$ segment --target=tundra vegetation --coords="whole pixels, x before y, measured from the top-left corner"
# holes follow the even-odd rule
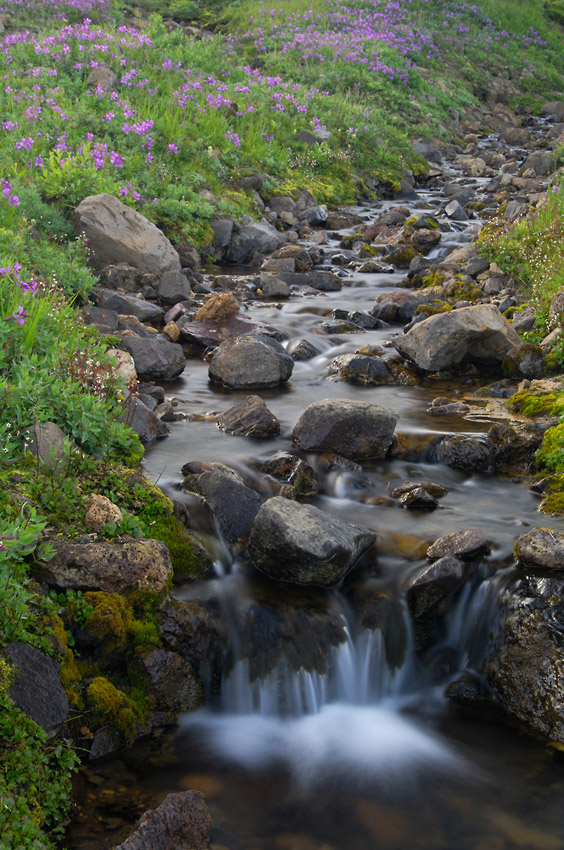
[[[197,558],[189,559],[171,503],[135,473],[144,449],[124,420],[124,390],[106,350],[119,342],[84,324],[80,313],[96,280],[88,262],[88,244],[72,230],[72,212],[86,195],[104,192],[114,195],[153,221],[173,242],[192,241],[205,257],[213,236],[209,222],[224,215],[259,217],[256,196],[244,178],[265,173],[267,194],[293,194],[303,187],[328,206],[394,193],[406,168],[420,175],[428,165],[410,146],[414,136],[449,140],[454,117],[485,96],[498,73],[515,81],[515,106],[534,110],[564,90],[564,57],[561,46],[564,5],[559,1],[486,0],[473,5],[445,0],[353,0],[349,3],[296,0],[270,6],[256,0],[140,0],[136,3],[101,0],[0,0],[0,637],[0,648],[11,642],[28,643],[57,659],[72,708],[108,718],[129,738],[147,710],[135,666],[136,649],[159,645],[154,619],[155,598],[145,593],[118,603],[110,594],[47,594],[36,579],[52,552],[45,534],[79,534],[89,494],[104,491],[122,511],[123,521],[107,526],[105,536],[149,536],[166,541],[182,574],[197,568]],[[42,728],[16,708],[10,697],[11,666],[0,660],[0,848],[49,848],[55,846],[69,802],[70,774],[78,759],[64,737],[49,740]],[[550,299],[563,286],[564,199],[557,179],[545,205],[515,227],[491,222],[482,249],[520,282],[537,310],[537,323],[528,338],[535,343],[551,329]],[[115,675],[109,662],[85,670],[72,648],[71,625],[80,622],[102,630],[111,622],[113,639],[128,647],[127,666]],[[30,451],[29,428],[49,420],[68,436],[61,456],[41,463]],[[564,468],[564,424],[549,432],[539,460],[558,472]],[[101,66],[116,76],[116,87],[92,83],[91,72]],[[564,348],[556,349],[553,368],[561,370]],[[553,398],[550,410],[561,416],[562,398]],[[312,145],[299,138],[302,131],[316,134]],[[79,685],[84,676],[91,680],[86,692]],[[116,647],[107,643],[106,662]]]

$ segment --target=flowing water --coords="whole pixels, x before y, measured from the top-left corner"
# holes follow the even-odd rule
[[[563,768],[560,756],[484,710],[470,714],[452,706],[443,693],[487,637],[498,591],[511,567],[511,551],[516,535],[541,523],[562,528],[562,521],[537,516],[538,499],[520,482],[492,474],[469,474],[420,460],[416,447],[443,433],[486,433],[493,421],[486,409],[469,417],[434,417],[426,412],[432,397],[445,394],[452,398],[476,385],[447,386],[436,380],[419,387],[358,387],[329,377],[328,365],[334,357],[368,343],[387,346],[400,327],[325,337],[316,331],[333,308],[367,311],[378,293],[395,287],[402,274],[346,274],[342,292],[298,297],[284,303],[253,304],[247,314],[273,326],[289,341],[308,338],[320,352],[313,360],[296,363],[288,388],[258,392],[281,422],[281,436],[261,442],[225,434],[210,418],[249,393],[224,391],[208,383],[206,362],[190,360],[183,376],[169,388],[185,418],[172,424],[170,437],[148,450],[144,470],[168,494],[189,504],[196,529],[214,545],[216,577],[176,590],[179,598],[214,600],[230,628],[230,664],[219,687],[210,675],[206,709],[180,719],[179,728],[84,773],[79,795],[89,813],[71,827],[68,846],[85,849],[110,847],[122,838],[124,812],[134,816],[175,789],[203,789],[212,815],[214,845],[232,850],[442,850],[456,846],[468,850],[564,849]],[[412,459],[366,462],[362,471],[326,471],[317,455],[305,456],[320,478],[322,494],[308,501],[324,510],[378,532],[378,562],[365,559],[337,590],[291,588],[268,581],[223,544],[199,499],[179,490],[181,465],[190,460],[220,461],[237,470],[248,483],[260,486],[253,462],[278,450],[292,451],[291,430],[309,402],[330,397],[361,399],[389,406],[401,415],[397,428],[413,446]],[[403,589],[425,564],[420,543],[466,527],[481,530],[493,544],[488,563],[479,565],[424,652],[418,652]],[[434,512],[402,510],[388,498],[391,487],[406,479],[438,482],[449,490]],[[444,235],[441,247],[464,244],[476,235],[476,221]],[[426,191],[412,207],[418,212],[438,206],[439,196]],[[372,221],[375,207],[357,210]]]

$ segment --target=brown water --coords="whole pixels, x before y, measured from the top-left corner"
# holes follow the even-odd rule
[[[435,395],[457,398],[477,385],[448,386],[431,380],[421,387],[357,387],[327,376],[331,358],[369,343],[387,346],[399,327],[344,336],[320,336],[315,330],[333,308],[368,311],[376,294],[397,284],[401,275],[351,275],[340,293],[299,297],[282,304],[256,304],[248,314],[279,329],[287,341],[306,337],[321,351],[312,361],[296,364],[288,387],[258,392],[281,422],[281,436],[261,442],[220,432],[212,418],[249,393],[223,391],[208,383],[206,363],[190,360],[183,376],[168,389],[187,418],[172,424],[170,436],[147,451],[144,471],[169,494],[193,507],[194,528],[214,543],[217,578],[178,590],[180,597],[216,599],[230,622],[233,664],[220,692],[210,692],[207,710],[182,718],[177,729],[158,734],[117,758],[84,769],[76,786],[80,812],[67,837],[68,848],[105,850],[124,838],[139,814],[172,791],[193,788],[204,791],[212,817],[214,846],[240,850],[452,850],[558,850],[564,848],[563,763],[559,754],[488,713],[466,713],[447,702],[443,691],[487,635],[499,587],[511,570],[512,543],[523,530],[541,524],[562,528],[562,521],[538,517],[538,500],[521,482],[497,475],[465,473],[418,459],[367,462],[362,473],[324,473],[316,455],[305,456],[319,475],[323,490],[310,503],[378,533],[378,560],[365,560],[339,591],[296,591],[268,582],[215,538],[213,521],[194,497],[179,490],[181,465],[190,460],[219,461],[236,469],[249,484],[258,484],[252,461],[280,449],[292,451],[291,430],[309,402],[330,397],[361,399],[387,405],[400,413],[397,429],[415,446],[444,433],[486,433],[493,421],[485,411],[471,417],[436,418],[425,412]],[[454,605],[430,650],[416,652],[402,587],[423,563],[419,543],[465,528],[480,529],[492,542],[492,553]],[[435,512],[404,511],[387,499],[392,486],[408,478],[443,483],[449,491]],[[290,655],[305,657],[321,638],[320,627],[328,618],[342,629],[341,640],[327,646],[325,672],[289,665],[284,643],[293,642]],[[384,628],[368,629],[363,619],[384,597],[390,606]],[[458,245],[473,236],[475,223],[464,232],[444,235]],[[298,611],[297,625],[280,637],[280,625]],[[252,671],[263,665],[264,675],[256,679]],[[275,661],[260,662],[266,652]],[[437,200],[427,192],[424,203]]]

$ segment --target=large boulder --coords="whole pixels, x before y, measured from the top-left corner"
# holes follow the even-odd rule
[[[184,370],[186,362],[181,344],[171,342],[164,336],[155,336],[148,338],[133,336],[123,337],[122,346],[133,358],[138,377],[143,381],[170,381],[179,376]]]
[[[243,226],[238,232],[233,232],[227,251],[226,258],[227,262],[241,264],[249,263],[256,253],[264,255],[270,254],[275,251],[286,242],[286,237],[263,218],[261,221]]]
[[[14,672],[14,677],[10,687],[10,695],[16,706],[48,732],[54,734],[60,729],[68,714],[69,703],[52,660],[34,647],[17,642],[7,644],[5,654]]]
[[[159,707],[163,707],[175,713],[195,710],[199,707],[203,696],[201,683],[197,680],[189,663],[178,654],[162,649],[155,649],[143,658],[143,665],[150,679],[157,698]]]
[[[398,415],[389,408],[367,402],[353,401],[346,399],[327,399],[315,402],[308,406],[294,427],[293,440],[304,451],[332,451],[347,458],[381,458],[385,456],[391,444]]]
[[[412,361],[420,368],[428,372],[451,369],[467,362],[486,367],[499,367],[507,353],[513,348],[521,344],[521,338],[495,306],[486,304],[462,308],[432,316],[412,327],[405,335],[394,338],[394,346],[403,356]]]
[[[339,582],[359,558],[372,544],[376,537],[374,532],[353,525],[310,506],[306,506],[280,497],[273,497],[263,504],[254,521],[249,546],[249,552],[256,566],[272,578],[293,583],[331,586]]]
[[[264,334],[256,334],[241,336],[221,343],[210,359],[209,370],[209,379],[234,389],[275,386],[289,381],[293,368],[294,361],[279,342]]]
[[[114,850],[206,850],[210,845],[211,818],[205,803],[204,795],[199,791],[191,790],[169,794],[158,808],[144,813],[137,829],[129,838],[114,848]]]
[[[73,225],[77,235],[84,235],[88,241],[91,260],[98,269],[110,264],[125,263],[139,269],[159,276],[167,271],[180,271],[180,259],[172,244],[156,226],[140,213],[125,205],[114,196],[103,193],[86,197],[76,208],[73,219]]]
[[[564,743],[564,692],[561,684],[564,679],[564,633],[562,627],[562,600],[564,585],[561,579],[541,577],[522,578],[512,574],[496,601],[495,608],[488,606],[489,618],[485,634],[490,636],[483,658],[475,662],[475,666],[484,674],[495,700],[505,711],[523,721],[535,732],[553,742]]]
[[[549,527],[537,527],[519,536],[514,544],[514,553],[519,565],[524,569],[557,570],[564,570],[564,534]]]
[[[158,593],[165,589],[172,572],[172,567],[168,550],[164,543],[150,539],[124,540],[113,542],[98,539],[95,535],[86,535],[78,541],[58,540],[51,541],[56,554],[44,567],[42,578],[48,585],[79,590],[99,590],[111,593],[125,593],[136,590]]]
[[[159,306],[133,295],[123,294],[117,293],[110,289],[106,289],[99,287],[94,287],[92,291],[92,296],[95,300],[97,306],[105,310],[111,310],[122,316],[134,316],[141,322],[159,321],[164,316],[164,310]]]
[[[208,503],[219,531],[227,543],[234,543],[240,539],[249,538],[253,522],[263,500],[257,492],[247,487],[235,477],[219,471],[206,471],[200,474],[193,474],[186,476],[182,485],[184,489],[201,495]]]

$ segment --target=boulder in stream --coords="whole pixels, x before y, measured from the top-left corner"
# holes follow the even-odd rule
[[[266,438],[280,433],[280,422],[276,417],[267,407],[263,400],[258,395],[252,395],[247,397],[223,414],[218,421],[219,428],[237,436],[245,436],[261,438]]]
[[[114,850],[206,850],[210,845],[211,818],[205,803],[204,795],[200,791],[190,790],[168,795],[159,807],[144,813],[135,832],[122,843],[115,847]]]
[[[392,442],[395,426],[399,418],[397,413],[386,407],[367,402],[353,401],[346,399],[327,399],[315,402],[308,406],[294,427],[293,440],[304,451],[333,451],[347,458],[381,458],[385,456]]]
[[[200,474],[191,474],[185,478],[182,485],[184,489],[201,495],[208,503],[219,531],[227,543],[234,543],[238,540],[249,536],[256,515],[263,501],[259,494],[231,476],[218,471],[207,471]]]
[[[420,368],[428,372],[450,369],[469,363],[484,367],[500,367],[503,360],[509,351],[521,344],[521,338],[495,306],[488,304],[481,304],[434,315],[416,324],[405,335],[394,338],[394,346],[403,356],[412,361]]]
[[[371,530],[355,526],[310,506],[303,505],[280,497],[273,497],[263,504],[254,521],[249,544],[249,552],[256,566],[275,580],[301,584],[328,586],[337,584],[375,540],[376,536]]]
[[[515,542],[514,549],[514,554],[520,566],[525,569],[529,568],[545,570],[564,570],[564,533],[548,527],[538,527],[519,536]]]
[[[238,389],[274,386],[287,382],[292,374],[294,361],[278,341],[264,334],[256,334],[237,337],[221,343],[210,359],[209,372],[210,380]]]

